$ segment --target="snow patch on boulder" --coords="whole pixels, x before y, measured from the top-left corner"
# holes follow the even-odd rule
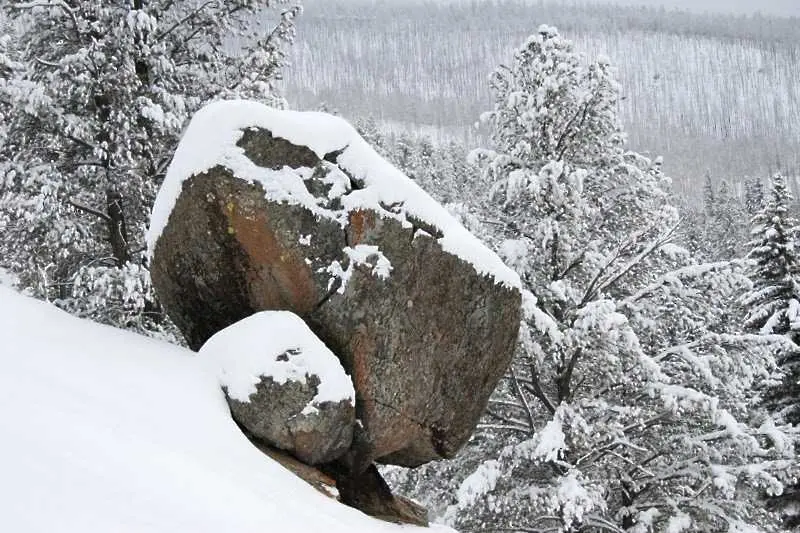
[[[339,261],[334,261],[326,270],[332,276],[329,281],[328,288],[329,291],[335,284],[338,280],[339,286],[336,290],[339,294],[343,294],[356,266],[366,266],[371,267],[371,274],[383,280],[388,278],[393,268],[390,261],[380,250],[378,246],[358,244],[354,247],[345,247],[343,251],[349,260],[346,268],[343,267]]]

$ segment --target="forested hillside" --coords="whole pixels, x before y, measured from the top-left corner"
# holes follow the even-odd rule
[[[739,183],[744,176],[765,176],[777,171],[789,176],[800,175],[800,82],[796,68],[800,50],[800,21],[792,18],[699,14],[651,8],[598,5],[567,5],[531,0],[495,0],[464,2],[377,2],[373,0],[311,0],[298,27],[298,43],[294,50],[293,67],[287,73],[287,99],[300,108],[313,108],[324,104],[350,118],[371,116],[396,128],[425,131],[431,135],[466,139],[472,144],[481,139],[474,125],[489,101],[486,76],[496,65],[509,62],[511,49],[544,22],[556,26],[589,56],[606,55],[618,69],[622,87],[621,114],[633,148],[653,155],[665,155],[665,167],[675,179],[677,191],[695,197],[706,174]]]

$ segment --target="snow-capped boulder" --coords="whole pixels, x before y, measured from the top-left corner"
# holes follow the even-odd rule
[[[468,439],[493,389],[509,363],[516,343],[520,313],[519,277],[416,184],[384,160],[342,119],[324,113],[280,111],[249,102],[218,102],[198,111],[181,141],[155,204],[148,235],[153,283],[164,306],[195,350],[221,329],[259,310],[288,309],[301,316],[313,331],[337,355],[355,383],[358,425],[347,461],[356,473],[374,461],[413,466],[454,454]]]
[[[288,311],[266,311],[252,315],[216,333],[201,348],[200,355],[214,365],[227,398],[233,418],[255,438],[289,452],[307,464],[313,465],[330,462],[341,456],[351,445],[355,420],[355,395],[352,384],[336,356],[313,334],[299,317]]]

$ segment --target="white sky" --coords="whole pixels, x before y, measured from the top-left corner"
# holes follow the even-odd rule
[[[753,14],[760,11],[762,13],[783,16],[795,16],[800,17],[800,0],[611,0],[614,4],[635,5],[663,6],[667,8],[679,8],[699,12],[711,11],[716,12],[730,12],[744,14]],[[564,3],[574,3],[576,0],[552,0]],[[609,0],[588,0],[592,2],[607,3]]]

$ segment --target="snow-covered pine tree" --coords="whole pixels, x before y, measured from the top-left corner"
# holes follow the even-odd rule
[[[795,342],[800,342],[800,259],[797,248],[797,221],[790,214],[792,199],[784,177],[777,174],[772,177],[766,202],[753,219],[752,238],[748,258],[751,262],[751,288],[742,298],[747,311],[745,326],[750,330],[764,334],[785,334]],[[765,393],[765,402],[779,419],[800,428],[800,349],[796,348],[783,354],[778,361],[780,373],[777,381]],[[796,480],[793,487],[772,501],[775,507],[783,510],[788,528],[800,527],[800,481]]]
[[[745,200],[744,198],[745,209],[750,216],[754,216],[761,211],[764,206],[764,189],[762,180],[757,177],[752,178],[747,178],[744,183],[745,193]]]
[[[697,236],[696,252],[703,261],[716,261],[731,260],[747,252],[743,249],[743,244],[748,240],[749,228],[749,219],[753,215],[748,215],[745,204],[739,199],[733,186],[726,180],[720,180],[716,186],[708,174],[703,187],[703,210],[701,218],[693,217],[701,226],[687,230]]]
[[[735,531],[776,522],[754,500],[755,489],[778,493],[783,488],[775,473],[795,466],[791,436],[766,417],[750,411],[752,383],[768,377],[776,352],[784,346],[781,336],[746,335],[730,329],[729,309],[746,280],[740,267],[729,262],[697,265],[672,241],[679,217],[668,201],[668,181],[655,163],[624,149],[616,114],[618,89],[607,61],[587,63],[556,30],[543,26],[515,55],[511,66],[499,68],[491,78],[496,107],[483,117],[491,129],[494,149],[474,153],[491,183],[505,229],[499,251],[520,274],[525,286],[525,312],[519,349],[505,382],[498,388],[475,444],[484,457],[462,484],[448,515],[457,526],[488,531]],[[464,454],[467,463],[482,455],[473,449]]]
[[[716,209],[716,215],[712,222],[710,237],[714,243],[713,248],[714,254],[705,260],[713,261],[728,260],[739,257],[746,253],[743,243],[747,241],[749,230],[748,216],[743,203],[738,197],[734,188],[728,180],[721,180],[716,193],[717,202]]]
[[[707,172],[704,179],[703,190],[703,210],[707,218],[713,219],[716,213],[716,190],[710,174]]]
[[[4,159],[0,219],[4,225],[0,253],[30,291],[78,314],[124,326],[145,327],[147,313],[154,310],[147,269],[142,263],[143,233],[152,200],[187,119],[204,103],[215,98],[246,97],[282,105],[274,86],[287,59],[283,48],[294,38],[293,20],[301,8],[287,4],[289,0],[218,0],[175,2],[171,0],[133,0],[122,2],[100,2],[88,0],[12,0],[1,7],[21,32],[13,42],[19,64],[12,77],[0,86],[0,99],[7,108],[7,138],[0,159]],[[268,14],[278,8],[276,24]]]
[[[743,302],[747,310],[744,326],[754,332],[784,334],[800,331],[800,298],[798,280],[800,273],[800,259],[797,248],[797,222],[789,211],[791,196],[784,177],[777,173],[771,180],[769,195],[766,204],[752,220],[752,236],[747,257],[753,264],[750,276],[753,283],[753,288],[744,295]]]

